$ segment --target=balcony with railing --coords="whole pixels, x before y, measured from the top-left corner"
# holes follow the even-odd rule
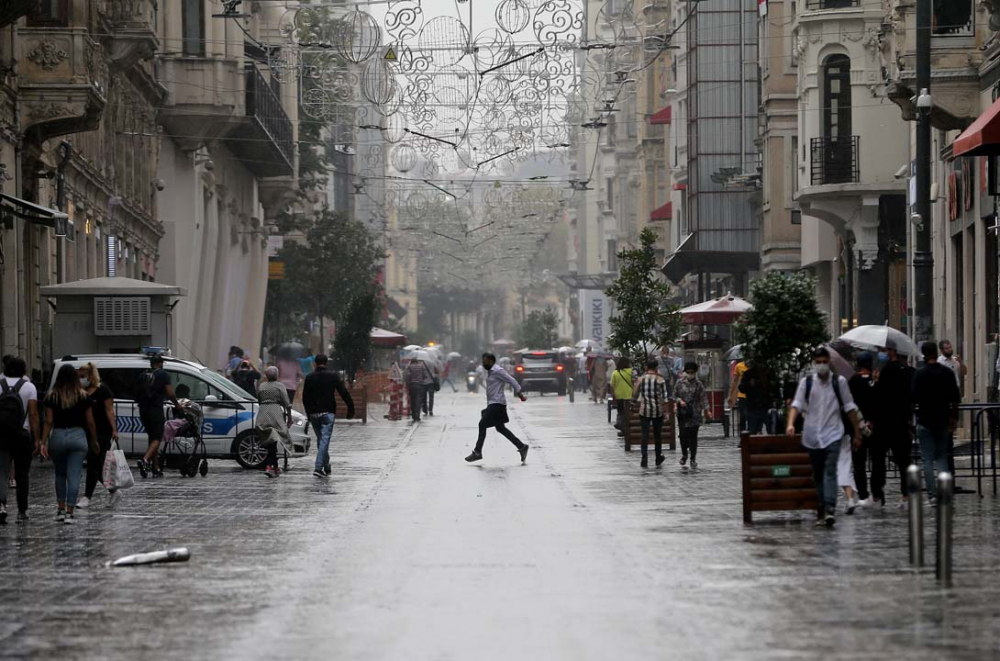
[[[169,135],[186,150],[192,150],[210,141],[221,139],[252,173],[259,177],[282,177],[292,175],[294,170],[294,135],[292,123],[284,109],[280,98],[262,72],[253,64],[244,64],[242,60],[198,57],[163,58],[157,70],[160,80],[167,90],[167,96],[159,115]]]
[[[837,184],[860,183],[859,136],[846,136],[844,137],[833,137],[815,138],[811,140],[811,184],[815,186]]]
[[[280,98],[258,67],[251,63],[246,66],[245,120],[236,131],[229,147],[253,173],[261,177],[278,177],[292,175],[294,160],[294,136],[292,123],[284,109]]]

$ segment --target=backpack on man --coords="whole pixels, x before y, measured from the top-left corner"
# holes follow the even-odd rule
[[[23,401],[19,393],[22,387],[28,382],[23,376],[12,388],[5,379],[0,378],[0,441],[7,445],[14,440],[19,439],[27,414]]]
[[[844,405],[839,385],[839,376],[835,372],[831,372],[830,377],[832,380],[831,384],[838,402],[838,404],[845,435],[850,435],[853,428],[853,424],[850,419],[849,415],[843,412]],[[809,374],[806,378],[806,385],[805,400],[806,410],[803,415],[808,415],[808,405],[813,385],[813,375]]]

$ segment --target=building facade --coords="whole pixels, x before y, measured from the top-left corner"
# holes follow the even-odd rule
[[[63,237],[54,226],[4,215],[1,339],[3,353],[20,353],[39,374],[52,359],[49,340],[54,313],[37,292],[44,285],[104,276],[119,276],[179,285],[190,292],[173,313],[177,354],[218,367],[231,343],[259,350],[267,272],[267,224],[295,192],[295,160],[297,81],[274,66],[278,50],[261,46],[280,43],[277,27],[281,9],[255,6],[247,18],[218,18],[219,6],[206,0],[158,3],[153,0],[49,1],[11,4],[0,17],[5,23],[0,46],[4,70],[4,99],[0,106],[0,178],[4,195],[65,213],[70,221]],[[240,19],[246,32],[231,23]]]

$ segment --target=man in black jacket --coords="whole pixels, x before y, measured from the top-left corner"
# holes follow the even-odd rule
[[[347,419],[352,419],[355,413],[353,399],[337,373],[327,369],[328,359],[326,355],[315,355],[315,370],[306,377],[303,392],[303,404],[311,425],[317,437],[317,452],[313,476],[320,478],[328,478],[332,471],[330,464],[329,448],[336,411],[336,397],[335,393],[339,393],[347,407]]]
[[[868,351],[859,353],[856,360],[857,372],[849,379],[848,383],[852,396],[860,411],[864,422],[862,426],[862,447],[853,450],[852,456],[854,477],[860,501],[867,501],[869,494],[866,467],[869,454],[872,458],[871,493],[872,501],[885,505],[884,490],[886,475],[886,463],[887,447],[878,434],[873,422],[878,414],[878,400],[875,388],[875,380],[872,372],[874,359],[873,355]]]
[[[906,505],[906,472],[911,462],[912,432],[911,433],[913,415],[911,389],[915,370],[907,364],[907,357],[899,353],[893,344],[880,351],[880,359],[885,355],[888,360],[887,364],[881,369],[875,390],[878,410],[873,424],[883,443],[891,452],[900,476],[900,492],[903,498],[901,507]]]

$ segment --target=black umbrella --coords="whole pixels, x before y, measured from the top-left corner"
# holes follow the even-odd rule
[[[300,343],[296,342],[287,342],[280,345],[277,349],[277,356],[282,359],[293,360],[306,356],[306,347]]]

